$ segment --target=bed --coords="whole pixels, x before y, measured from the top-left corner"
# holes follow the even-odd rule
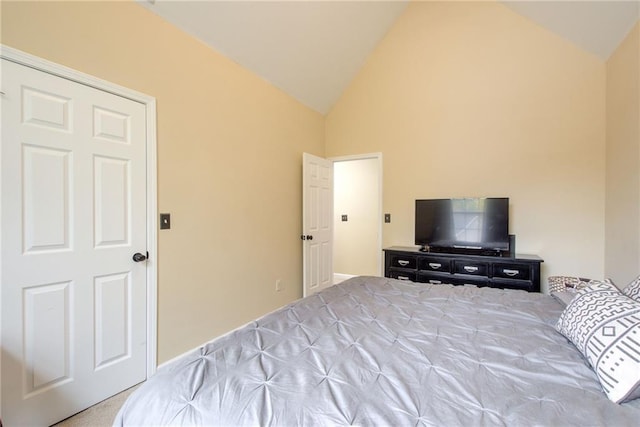
[[[217,425],[234,426],[257,425],[465,426],[537,426],[586,425],[634,426],[640,425],[640,398],[619,405],[608,399],[586,358],[554,328],[564,308],[554,297],[538,293],[468,286],[418,284],[386,278],[356,277],[286,306],[208,344],[164,368],[138,388],[122,406],[113,425],[122,426],[153,425]]]

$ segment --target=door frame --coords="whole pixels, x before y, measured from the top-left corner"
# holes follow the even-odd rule
[[[342,156],[332,157],[326,158],[334,163],[346,161],[376,159],[378,164],[378,186],[379,190],[378,199],[378,232],[377,247],[379,255],[377,261],[378,267],[378,271],[381,277],[384,276],[384,268],[382,248],[383,234],[383,157],[381,152],[375,152],[373,153],[361,154]],[[335,180],[334,182],[334,188],[335,186]]]
[[[146,184],[147,200],[146,207],[147,213],[146,217],[147,249],[150,254],[150,259],[146,263],[146,292],[147,296],[146,305],[147,314],[146,349],[146,373],[147,379],[156,372],[157,366],[157,272],[158,268],[157,231],[157,155],[156,98],[61,65],[10,47],[0,44],[0,58],[103,91],[137,102],[145,106],[146,118]],[[0,198],[0,207],[2,202]]]

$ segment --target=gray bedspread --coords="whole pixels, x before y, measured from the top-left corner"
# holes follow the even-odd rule
[[[158,372],[130,396],[118,414],[114,425],[217,425],[234,426],[249,425],[314,426],[318,425],[405,426],[423,425],[438,426],[640,426],[640,399],[620,405],[608,401],[588,363],[573,346],[553,328],[563,307],[548,295],[519,291],[461,286],[418,284],[383,278],[358,277],[297,301],[207,345]]]

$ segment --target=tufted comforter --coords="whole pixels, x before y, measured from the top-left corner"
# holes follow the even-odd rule
[[[473,426],[477,425],[506,426],[635,426],[640,425],[640,399],[621,405],[608,401],[591,369],[573,345],[553,329],[563,307],[550,296],[537,293],[465,286],[419,284],[384,278],[357,277],[290,304],[208,344],[160,370],[129,397],[113,424],[119,426],[155,425],[296,426],[358,425],[365,426]]]

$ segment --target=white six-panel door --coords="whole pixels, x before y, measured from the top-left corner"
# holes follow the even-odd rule
[[[333,284],[333,256],[332,251],[333,229],[333,162],[307,153],[303,153],[303,292],[304,296],[310,295]]]
[[[145,108],[142,104],[2,59],[2,209],[1,213],[2,237],[1,271],[2,289],[2,416],[4,425],[48,425],[69,416],[146,378],[146,271],[144,262],[134,263],[131,256],[136,252],[146,253],[146,193]]]

